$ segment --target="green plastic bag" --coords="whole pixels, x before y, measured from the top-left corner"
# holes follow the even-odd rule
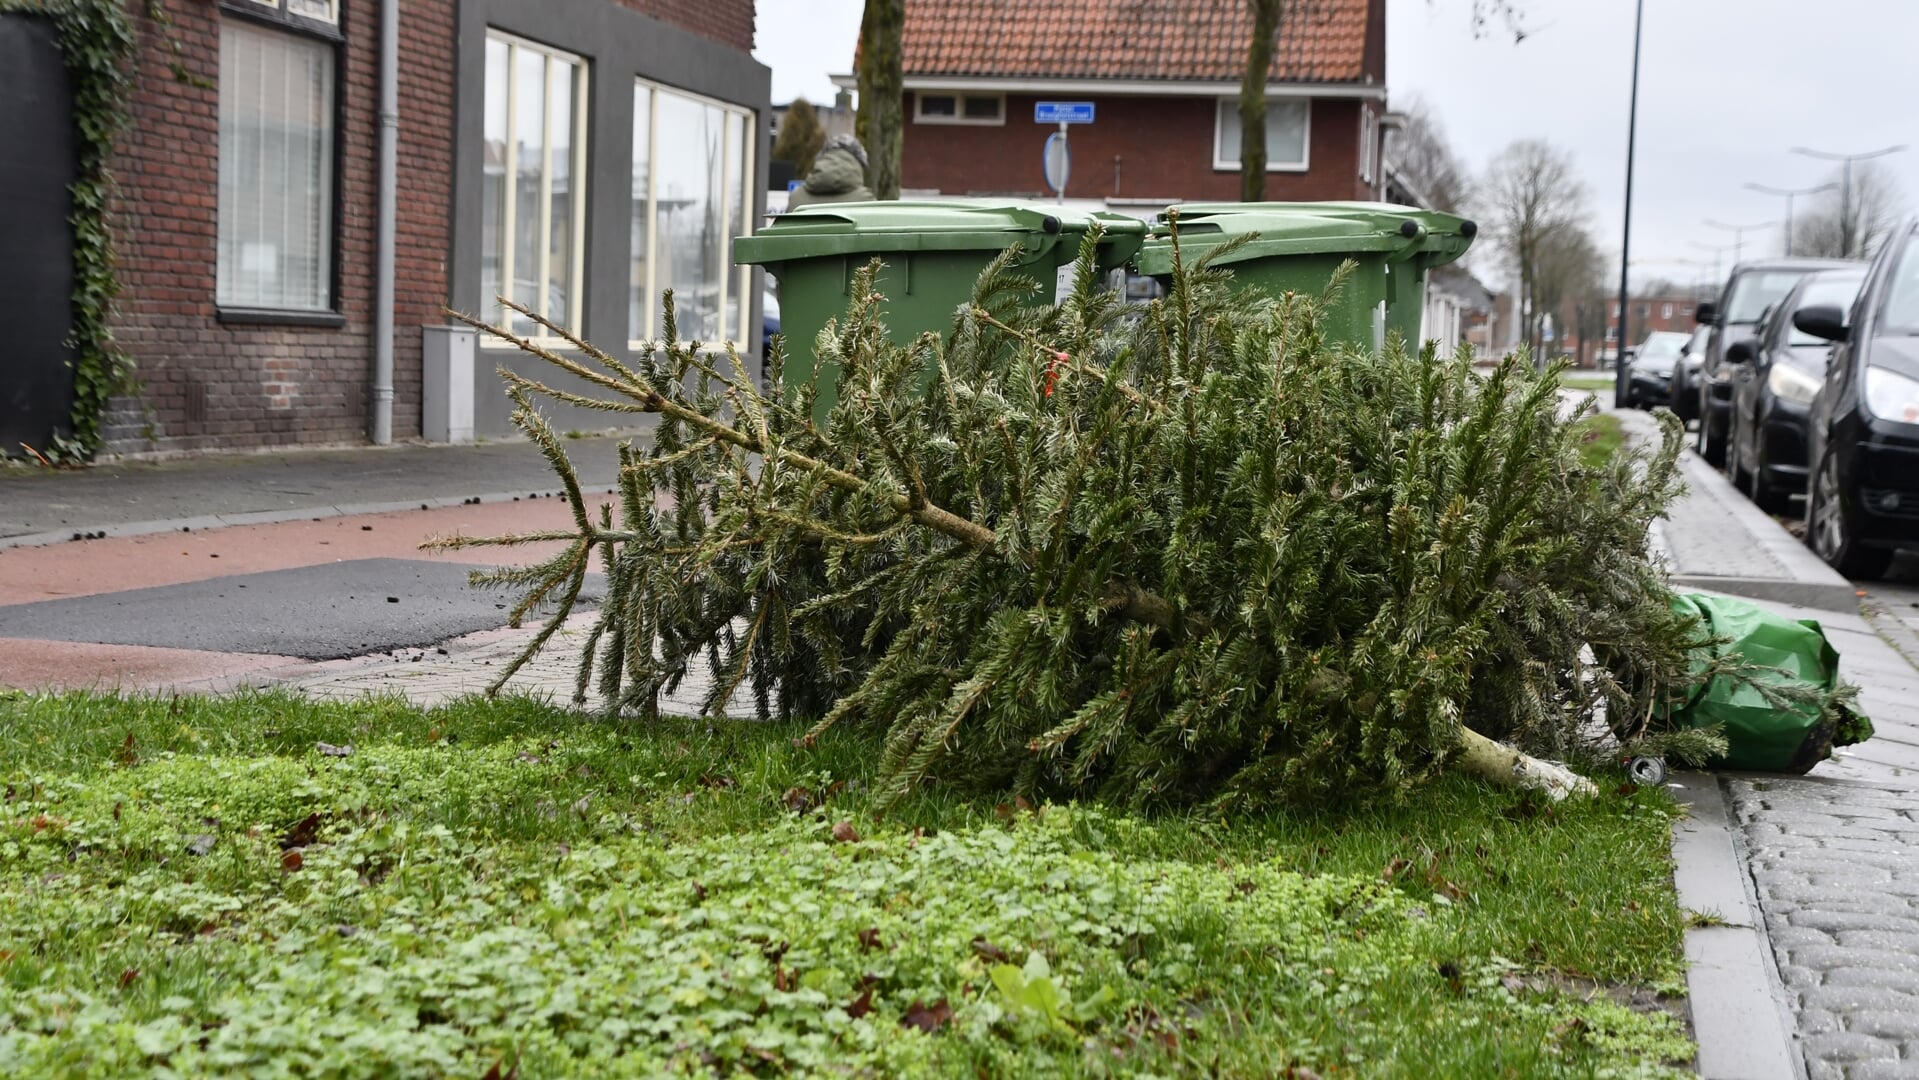
[[[1738,770],[1804,773],[1831,755],[1833,747],[1861,742],[1874,732],[1869,720],[1849,706],[1850,697],[1838,681],[1838,655],[1815,620],[1790,620],[1748,601],[1717,595],[1689,593],[1675,595],[1674,609],[1700,618],[1707,635],[1730,640],[1716,649],[1697,649],[1694,670],[1700,678],[1669,717],[1675,726],[1697,728],[1722,725],[1730,748],[1725,758],[1709,765]],[[1705,678],[1706,671],[1722,653],[1731,653],[1753,668],[1744,679],[1724,672]],[[1797,698],[1790,702],[1768,697],[1761,684]]]

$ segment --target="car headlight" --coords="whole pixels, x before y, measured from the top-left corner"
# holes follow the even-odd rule
[[[1874,416],[1910,424],[1919,424],[1919,381],[1882,367],[1868,365],[1865,371],[1864,390],[1866,408]]]
[[[1822,380],[1787,364],[1776,363],[1771,367],[1768,379],[1769,390],[1780,400],[1798,404],[1810,404],[1822,384]]]

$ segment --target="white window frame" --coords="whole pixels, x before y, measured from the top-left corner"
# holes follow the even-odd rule
[[[1362,181],[1368,184],[1373,184],[1379,147],[1377,117],[1370,107],[1362,103],[1361,108],[1360,136],[1361,142],[1359,176]]]
[[[1662,319],[1669,320],[1673,317],[1674,304],[1668,302],[1662,304]]]
[[[658,121],[660,94],[668,93],[742,116],[745,126],[742,197],[750,203],[741,217],[745,236],[753,233],[754,217],[750,204],[755,194],[755,162],[759,143],[757,135],[758,114],[754,109],[643,78],[634,78],[634,88],[645,87],[650,91],[647,136],[648,187],[644,213],[647,222],[646,243],[657,244],[658,151],[660,126]],[[744,353],[752,339],[753,314],[752,289],[753,265],[737,264],[731,273],[722,275],[716,307],[723,318],[730,291],[737,287],[740,295],[738,337],[730,342],[702,342],[708,351],[723,351],[730,345]],[[629,350],[640,351],[657,345],[663,329],[659,302],[658,271],[659,259],[649,250],[646,260],[646,280],[643,298],[645,332],[636,337],[629,325]],[[720,222],[731,221],[730,185],[721,183]],[[723,137],[722,179],[728,174],[735,147]],[[628,251],[628,266],[635,253]],[[731,262],[731,244],[726,255]]]
[[[1006,122],[1006,95],[1002,93],[965,93],[950,91],[932,91],[929,96],[948,97],[954,99],[955,113],[951,116],[935,114],[930,115],[923,112],[923,103],[930,92],[921,90],[914,92],[914,122],[921,124],[976,126],[1004,126]],[[978,118],[964,116],[967,100],[979,100],[992,99],[998,103],[998,112],[995,118]]]
[[[1284,172],[1303,173],[1309,171],[1312,141],[1312,98],[1302,97],[1270,96],[1266,102],[1269,110],[1276,104],[1301,105],[1305,111],[1302,139],[1301,158],[1298,162],[1276,162],[1268,156],[1267,173]],[[1216,171],[1238,171],[1241,166],[1237,157],[1227,160],[1222,155],[1224,125],[1229,111],[1237,121],[1238,98],[1221,97],[1216,99],[1213,152],[1213,166]]]
[[[319,15],[291,11],[287,0],[250,0],[254,5],[271,12],[294,19],[309,20],[337,26],[339,19],[339,0],[322,0],[326,9],[325,14]]]
[[[518,125],[518,53],[525,49],[579,66],[579,106],[574,110],[573,159],[570,172],[574,188],[568,295],[572,299],[569,330],[584,337],[585,316],[584,265],[587,192],[586,157],[590,107],[591,65],[585,57],[550,47],[489,27],[485,36],[507,45],[507,123],[505,143],[510,155]],[[542,316],[551,291],[551,169],[552,95],[542,93],[546,114],[541,128],[549,142],[543,153],[540,238],[537,244],[540,266],[538,281]],[[506,296],[513,296],[517,218],[517,169],[509,159],[503,173],[503,198],[499,234],[501,238],[500,282]],[[530,340],[541,342],[563,341],[536,323]],[[510,349],[516,347],[486,334],[479,335],[482,347]],[[494,306],[493,297],[482,297],[482,309]],[[512,316],[505,314],[502,329],[510,329]]]
[[[343,65],[335,41],[325,35],[303,32],[285,20],[236,19],[230,24],[247,32],[298,42],[324,50],[330,65],[326,102],[321,104],[329,122],[320,145],[326,189],[319,201],[319,259],[316,303],[253,303],[239,296],[226,261],[226,246],[224,193],[216,189],[216,306],[229,312],[254,311],[309,315],[337,315],[339,308],[339,249],[340,127],[338,115]],[[225,144],[226,88],[222,87],[217,105],[221,130],[216,143],[221,154],[231,152]],[[220,27],[220,48],[224,50],[225,24]]]

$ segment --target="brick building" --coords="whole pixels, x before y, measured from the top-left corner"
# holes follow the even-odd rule
[[[1237,97],[1252,21],[1244,0],[1098,0],[905,0],[903,189],[946,195],[1046,195],[1042,148],[1055,127],[1034,122],[1038,101],[1087,101],[1095,106],[1095,122],[1070,129],[1071,170],[1065,195],[1127,209],[1182,200],[1234,200],[1240,195]],[[1269,75],[1267,196],[1275,200],[1374,199],[1383,193],[1378,144],[1385,107],[1385,0],[1329,0],[1288,19]]]
[[[1652,332],[1676,332],[1690,334],[1696,327],[1695,311],[1700,298],[1690,293],[1663,293],[1658,295],[1634,297],[1630,300],[1632,307],[1630,326],[1631,340],[1628,346],[1635,346]],[[1618,335],[1619,317],[1619,302],[1615,299],[1607,303],[1607,326],[1605,340],[1608,352],[1612,351]]]
[[[681,298],[681,326],[750,346],[759,313],[746,272],[732,270],[726,244],[760,213],[771,73],[753,59],[753,0],[385,0],[398,6],[390,435],[403,440],[436,429],[492,435],[509,430],[494,365],[518,355],[427,328],[446,326],[443,305],[505,318],[490,297],[504,291],[616,353],[657,334],[657,295],[672,286]],[[132,122],[115,155],[119,187],[113,218],[122,288],[114,332],[136,363],[140,389],[110,416],[108,449],[126,452],[361,442],[379,429],[375,363],[379,258],[382,0],[199,0],[168,5],[173,25],[161,28],[140,5],[141,54]]]

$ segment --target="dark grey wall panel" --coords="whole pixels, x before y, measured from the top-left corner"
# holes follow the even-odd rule
[[[748,55],[607,0],[463,0],[459,8],[453,229],[449,283],[453,307],[470,313],[481,309],[481,193],[486,34],[489,27],[586,58],[590,66],[587,165],[589,192],[585,244],[585,338],[621,359],[627,359],[633,87],[639,78],[749,108],[757,114],[755,171],[748,178],[754,222],[763,217],[765,163],[769,152],[770,70]],[[502,364],[554,385],[584,391],[589,388],[539,360],[510,351],[482,349],[476,364],[475,433],[490,436],[510,432],[510,407],[495,369]],[[543,411],[558,429],[603,427],[621,418],[557,405],[542,405]],[[761,296],[754,289],[750,321],[754,334],[749,362],[758,371]]]
[[[70,81],[52,27],[45,19],[0,14],[0,292],[9,313],[7,331],[0,335],[0,453],[20,453],[21,443],[44,449],[54,434],[69,434],[75,387],[68,344],[74,276],[70,186],[75,174],[75,152]]]

